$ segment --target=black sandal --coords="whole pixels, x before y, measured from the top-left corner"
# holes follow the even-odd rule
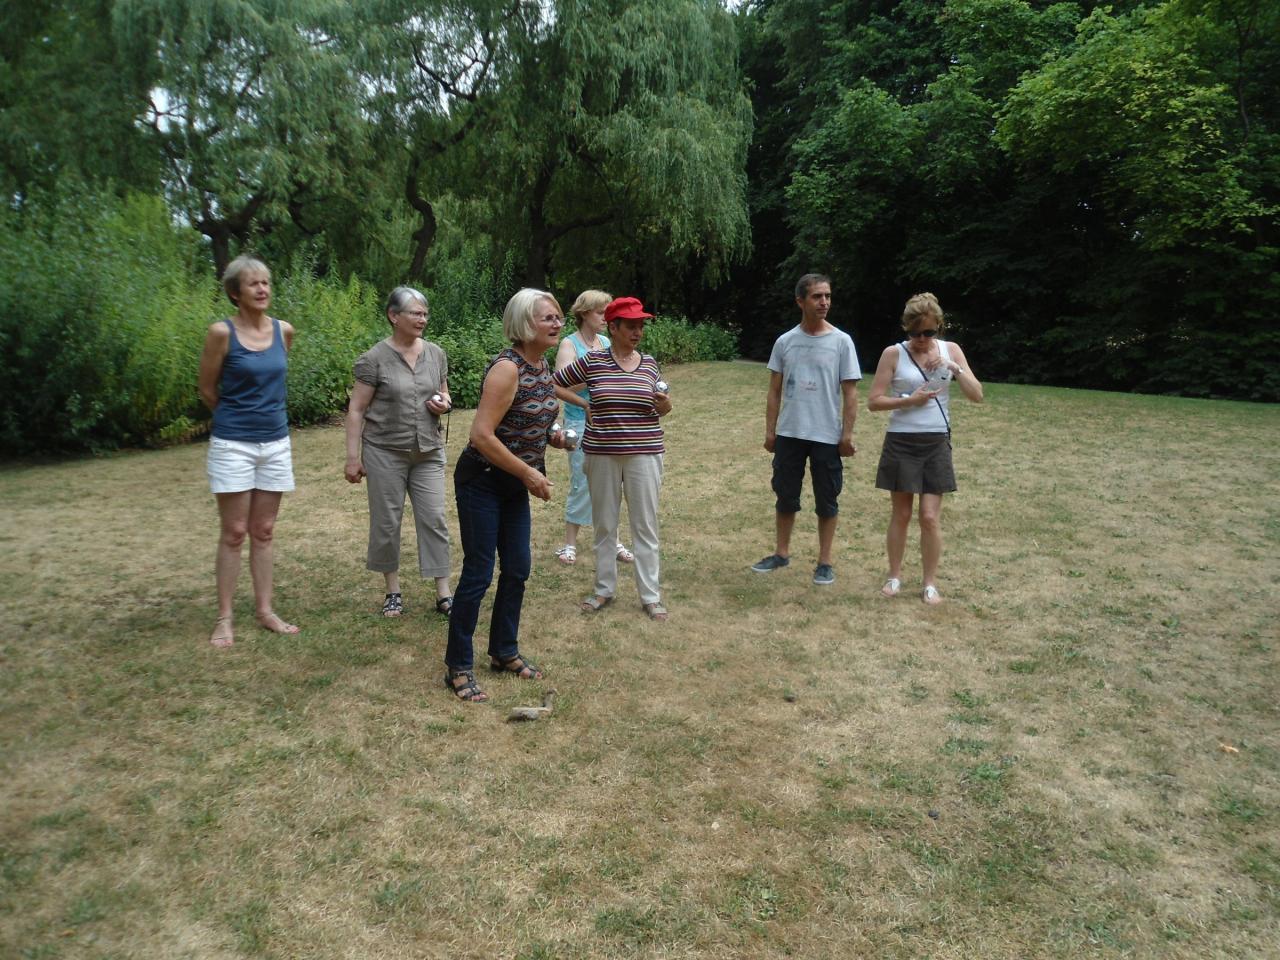
[[[386,593],[382,609],[382,616],[390,618],[398,617],[402,615],[404,609],[402,595],[400,592]]]
[[[543,672],[534,664],[525,658],[520,653],[508,658],[491,658],[490,669],[494,673],[507,672],[515,674],[519,679],[534,680],[539,680],[543,678]]]
[[[478,686],[474,673],[470,670],[455,671],[448,668],[444,677],[444,685],[462,702],[477,703],[487,701],[488,695]],[[460,677],[465,677],[468,681],[462,685],[455,685],[453,680]]]
[[[447,596],[438,598],[435,605],[436,611],[446,617],[450,615],[453,604],[453,596]]]

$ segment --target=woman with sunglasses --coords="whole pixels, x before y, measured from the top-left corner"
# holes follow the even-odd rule
[[[957,490],[952,462],[949,396],[952,381],[971,402],[982,402],[983,386],[972,372],[960,345],[940,339],[945,315],[933,293],[920,293],[908,299],[901,321],[908,339],[883,350],[869,394],[868,409],[891,412],[877,473],[876,487],[890,491],[892,510],[886,539],[889,568],[881,593],[888,598],[900,593],[902,565],[915,496],[919,497],[918,511],[923,572],[922,600],[931,606],[942,601],[935,581],[942,548],[940,519],[943,494]]]

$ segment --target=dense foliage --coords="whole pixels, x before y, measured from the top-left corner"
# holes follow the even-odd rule
[[[685,334],[723,354],[730,335],[757,358],[797,316],[790,292],[797,274],[818,269],[835,279],[837,321],[853,331],[866,361],[896,336],[896,317],[909,293],[933,289],[979,371],[990,379],[1280,400],[1280,100],[1280,7],[1265,0],[1077,0],[751,0],[730,12],[721,0],[462,0],[388,0],[373,5],[324,0],[62,0],[0,9],[0,180],[8,200],[0,220],[4,400],[0,425],[6,449],[84,449],[176,437],[200,428],[190,405],[196,331],[222,310],[212,279],[230,256],[251,248],[277,268],[278,307],[327,318],[301,327],[293,386],[296,418],[314,419],[342,404],[348,356],[379,332],[378,296],[402,281],[430,288],[462,397],[473,393],[484,360],[500,342],[491,319],[517,286],[547,286],[568,302],[585,286],[638,295],[661,313],[716,324],[654,328],[673,358],[693,353]]]
[[[0,389],[7,400],[0,415],[0,450],[12,453],[111,449],[121,445],[170,442],[206,432],[209,419],[195,393],[198,358],[208,324],[232,312],[221,288],[206,271],[198,237],[190,230],[175,227],[164,204],[153,196],[106,197],[81,189],[53,198],[32,198],[21,213],[0,209],[0,274],[14,279],[0,287]],[[343,409],[351,389],[353,359],[387,333],[381,294],[359,280],[317,275],[311,264],[296,260],[277,274],[272,313],[294,324],[298,332],[290,358],[288,381],[289,417],[296,425],[324,421]],[[482,267],[467,269],[461,258],[437,291],[426,291],[433,307],[428,335],[448,353],[454,402],[471,407],[478,401],[481,376],[490,358],[505,346],[500,321],[486,305],[510,287],[509,277]],[[721,328],[662,317],[648,326],[644,348],[666,363],[729,359],[736,355],[735,336]]]
[[[894,339],[902,304],[911,293],[932,289],[949,311],[953,332],[985,376],[1015,381],[1280,400],[1280,350],[1274,333],[1280,308],[1280,111],[1273,93],[1280,79],[1280,7],[1262,0],[1175,0],[1146,4],[1049,3],[1023,0],[757,0],[742,19],[743,63],[752,84],[757,127],[749,169],[755,248],[752,263],[737,274],[734,295],[742,313],[768,305],[779,319],[750,326],[746,350],[759,355],[791,316],[787,285],[800,271],[816,269],[833,274],[840,322],[850,325],[865,356]]]

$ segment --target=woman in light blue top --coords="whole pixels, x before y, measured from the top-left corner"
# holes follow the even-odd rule
[[[556,371],[562,370],[589,352],[610,350],[610,339],[603,332],[606,326],[604,309],[613,298],[610,294],[597,290],[587,290],[579,295],[571,309],[577,327],[576,331],[563,339],[558,349],[555,366]],[[570,487],[566,500],[565,542],[555,553],[561,563],[571,565],[576,562],[576,546],[579,527],[593,523],[590,497],[583,467],[584,454],[580,443],[569,453]],[[590,389],[585,386],[573,392],[574,400],[564,399],[564,427],[575,431],[579,439],[583,436],[590,407]],[[634,555],[623,543],[617,542],[617,558],[624,563],[634,562]]]
[[[293,340],[293,326],[267,316],[271,301],[271,274],[262,260],[242,255],[229,264],[223,274],[224,290],[237,311],[233,317],[211,324],[200,360],[197,391],[214,416],[206,466],[220,515],[220,533],[215,565],[219,612],[209,641],[216,647],[224,648],[233,645],[232,603],[241,565],[242,545],[247,536],[250,542],[250,562],[257,620],[263,628],[279,634],[296,634],[300,629],[273,612],[273,532],[283,493],[294,489],[286,406],[287,354]]]
[[[876,487],[890,491],[892,510],[886,539],[889,571],[881,592],[886,597],[896,596],[901,588],[901,571],[914,498],[919,496],[919,521],[923,572],[922,601],[933,606],[942,600],[935,582],[942,549],[940,519],[943,494],[956,490],[952,461],[949,403],[950,386],[953,381],[971,402],[982,402],[983,390],[958,344],[941,340],[944,315],[935,295],[923,292],[908,300],[901,322],[908,339],[884,349],[869,393],[869,410],[891,412],[876,479]]]

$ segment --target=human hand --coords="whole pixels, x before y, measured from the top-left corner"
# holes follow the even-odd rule
[[[546,476],[539,471],[531,468],[525,474],[523,481],[529,492],[543,501],[550,501],[551,493],[554,485]]]
[[[345,477],[349,483],[358,484],[363,477],[367,475],[360,460],[358,459],[347,459],[344,469]]]
[[[851,438],[839,440],[838,450],[839,456],[843,458],[851,457],[855,455],[857,451],[856,446]]]
[[[926,381],[911,394],[909,399],[913,401],[912,406],[923,406],[930,402],[942,388],[942,383],[939,381]]]
[[[766,433],[764,444],[764,448],[767,452],[772,453],[774,452],[776,443],[776,434],[772,433]]]
[[[655,392],[654,397],[654,406],[659,416],[664,416],[671,411],[672,407],[671,397],[667,394]]]
[[[433,414],[437,416],[441,416],[449,412],[452,407],[451,397],[446,394],[441,394],[437,393],[427,400],[426,405],[427,409]]]

